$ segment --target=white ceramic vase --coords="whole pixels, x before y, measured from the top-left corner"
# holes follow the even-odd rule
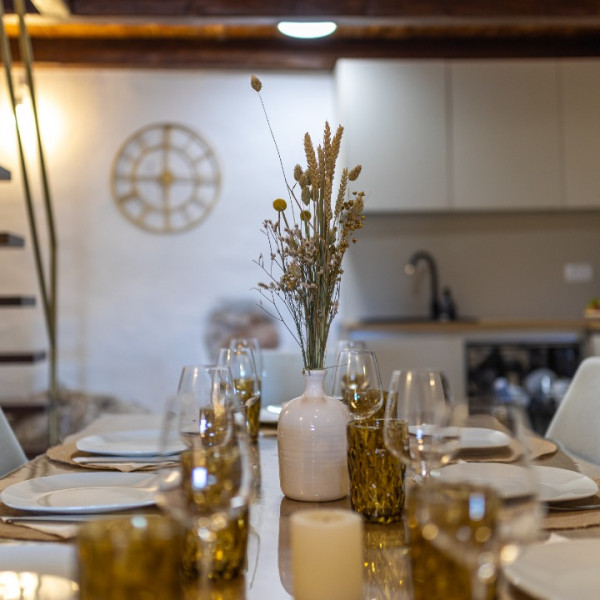
[[[327,395],[324,390],[325,370],[305,371],[305,390],[302,395],[286,403],[283,407],[279,417],[277,433],[278,437],[279,472],[281,490],[286,497],[295,500],[314,502],[337,500],[347,496],[349,488],[347,460],[347,437],[346,430],[349,414],[347,407],[339,401]]]

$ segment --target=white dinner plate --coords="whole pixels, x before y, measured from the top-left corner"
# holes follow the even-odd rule
[[[453,464],[440,469],[438,477],[442,480],[455,482],[462,481],[491,486],[495,488],[503,498],[516,497],[528,491],[528,478],[524,473],[524,468],[518,465],[499,463],[481,463],[468,462]],[[578,472],[553,467],[533,466],[540,488],[540,500],[546,502],[556,502],[584,498],[594,495],[598,490],[598,486],[592,479]]]
[[[0,545],[0,560],[1,570],[28,571],[43,574],[53,575],[73,579],[77,576],[75,546],[69,544],[45,542],[5,542]]]
[[[470,427],[464,427],[460,429],[460,449],[465,450],[478,450],[497,449],[507,447],[510,442],[510,437],[506,434],[500,431],[486,428]]]
[[[41,512],[66,513],[110,512],[116,510],[152,505],[155,501],[155,495],[158,489],[158,475],[146,473],[100,472],[89,473],[68,473],[36,478],[20,482],[7,487],[0,495],[1,501],[8,506],[17,509]]]
[[[542,501],[551,502],[558,502],[586,498],[592,496],[598,492],[598,486],[596,482],[586,475],[571,470],[545,466],[533,466],[537,474],[540,487],[540,497]]]
[[[533,544],[525,548],[515,562],[504,567],[504,572],[511,583],[534,598],[541,600],[598,600],[600,592],[600,539],[586,539],[584,540],[573,540],[541,544]]]
[[[277,424],[281,410],[281,406],[271,405],[261,408],[259,417],[260,423],[265,424]]]
[[[482,450],[497,449],[507,447],[510,442],[510,437],[503,432],[487,428],[469,427],[450,427],[446,430],[455,437],[458,430],[459,438],[459,450]],[[438,429],[432,426],[426,425],[420,428],[426,435],[430,430],[434,431]],[[409,426],[409,433],[415,434],[418,428],[415,426]]]
[[[130,430],[128,431],[115,431],[87,436],[76,441],[76,445],[79,450],[95,454],[131,456],[157,455],[159,450],[160,430]],[[169,440],[163,454],[174,454],[180,452],[184,449],[184,444],[178,439]]]

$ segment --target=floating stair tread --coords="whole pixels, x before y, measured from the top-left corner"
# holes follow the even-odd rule
[[[47,355],[46,351],[40,350],[42,351],[16,352],[0,352],[0,364],[33,364],[45,360]]]
[[[25,245],[25,242],[23,237],[7,232],[0,232],[0,246],[21,247]]]
[[[10,296],[6,295],[0,295],[0,307],[30,306],[35,306],[36,302],[36,298],[34,296],[14,295]]]
[[[11,180],[11,175],[10,171],[0,166],[0,180]]]

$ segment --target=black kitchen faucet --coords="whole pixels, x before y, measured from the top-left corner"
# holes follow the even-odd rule
[[[437,265],[432,255],[428,252],[424,250],[419,250],[412,255],[405,267],[406,274],[411,275],[415,273],[417,265],[421,261],[426,262],[429,268],[431,284],[430,316],[432,320],[439,320],[441,312],[438,291],[438,282]]]

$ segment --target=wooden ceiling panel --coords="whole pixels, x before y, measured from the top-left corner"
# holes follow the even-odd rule
[[[34,5],[41,8],[50,0],[32,0],[27,5],[27,22],[36,62],[78,66],[216,68],[331,69],[339,57],[436,58],[600,56],[600,2],[596,0],[328,0],[106,0],[61,0],[70,9],[71,17],[58,19],[35,14]],[[339,27],[331,37],[320,40],[290,40],[276,30],[276,21],[284,16],[300,19],[312,17],[335,17]],[[2,0],[6,13],[6,29],[13,42],[14,60],[18,62],[17,39],[18,33],[13,0]]]

